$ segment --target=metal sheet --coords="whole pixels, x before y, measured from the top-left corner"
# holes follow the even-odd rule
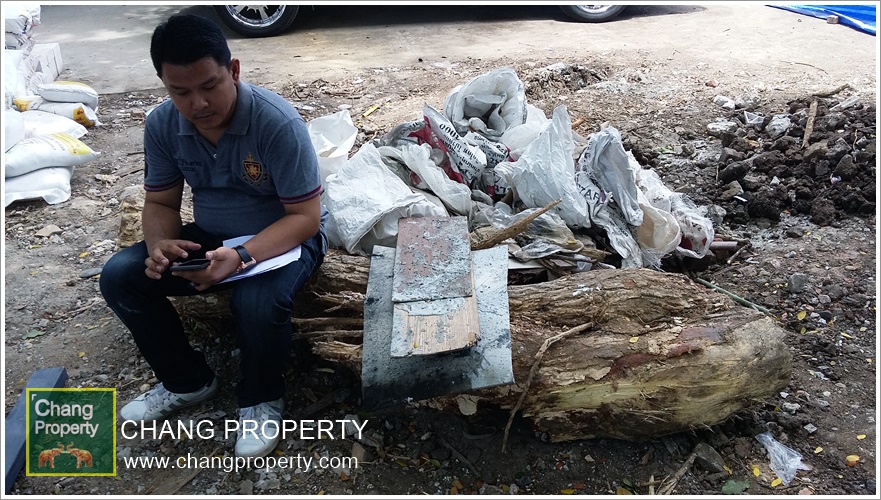
[[[376,246],[372,257],[365,303],[362,361],[362,404],[365,409],[371,410],[439,396],[512,383],[514,379],[511,361],[511,342],[507,288],[507,247],[497,247],[472,253],[474,287],[477,303],[480,336],[474,347],[454,352],[428,356],[390,357],[394,301],[392,302],[395,249]]]
[[[398,229],[397,249],[394,268],[393,302],[404,302],[472,296],[470,239],[466,217],[419,217],[400,219]]]

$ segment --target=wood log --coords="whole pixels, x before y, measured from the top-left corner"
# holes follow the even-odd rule
[[[511,323],[514,385],[437,398],[421,404],[447,409],[473,408],[475,400],[509,409],[515,406],[539,348],[547,338],[583,323],[594,322],[592,330],[556,342],[545,353],[521,407],[521,412],[554,441],[602,437],[635,440],[714,425],[787,387],[791,373],[791,356],[784,342],[785,332],[769,316],[736,304],[729,297],[696,284],[682,275],[642,270],[594,270],[543,283],[508,287]],[[355,331],[361,323],[370,259],[333,250],[312,282],[298,295],[297,322],[300,331],[329,332],[307,336],[318,356],[341,363],[360,374],[361,345]],[[183,313],[198,316],[230,315],[221,298],[210,295],[176,300],[176,305]]]

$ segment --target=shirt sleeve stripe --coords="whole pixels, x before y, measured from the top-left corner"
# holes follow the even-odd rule
[[[145,191],[149,191],[153,192],[164,191],[172,188],[176,186],[181,182],[181,178],[173,181],[162,185],[153,185],[145,183],[144,186]]]
[[[298,196],[294,197],[283,197],[279,200],[284,204],[291,204],[303,202],[313,198],[321,194],[323,188],[319,185],[317,188],[303,195]]]

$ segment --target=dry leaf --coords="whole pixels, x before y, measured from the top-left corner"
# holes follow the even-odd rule
[[[805,334],[806,330],[806,327],[802,326],[800,332],[801,334]]]
[[[759,477],[761,473],[758,467],[754,465],[753,467],[752,465],[752,472],[755,477]]]
[[[856,438],[859,440],[864,440],[867,436],[864,434],[861,434],[856,436]]]
[[[454,485],[450,490],[450,495],[457,495],[459,491]]]
[[[847,466],[852,467],[856,465],[856,464],[860,459],[861,458],[857,455],[848,455],[846,458]]]
[[[782,479],[778,478],[775,478],[770,484],[771,487],[776,487],[782,484]]]
[[[840,335],[848,339],[852,339],[853,337],[850,335],[844,332],[840,332]]]
[[[807,314],[806,311],[802,310],[797,313],[797,319],[801,321],[802,319],[803,321]]]
[[[81,352],[78,352],[78,357],[82,358],[87,354],[83,351],[79,351]]]
[[[560,490],[561,494],[567,495],[571,495],[575,493],[576,490],[572,489],[564,489]]]
[[[617,487],[616,492],[617,495],[633,495],[633,494],[629,489],[622,487]]]
[[[640,337],[635,336],[633,338],[632,336],[629,340],[630,343],[634,343],[638,342],[639,338]]]
[[[819,446],[817,446],[814,451],[814,454],[818,454],[822,452],[823,450],[823,448]]]

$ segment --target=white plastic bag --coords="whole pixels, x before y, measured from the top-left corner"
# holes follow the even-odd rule
[[[386,167],[376,147],[369,143],[364,145],[340,169],[337,174],[331,175],[328,179],[323,201],[330,215],[327,225],[328,237],[332,246],[344,246],[349,253],[369,255],[374,245],[395,246],[398,220],[405,217],[432,216],[448,215],[444,209],[428,201],[424,195],[413,193],[407,185]]]
[[[316,118],[307,123],[307,127],[313,147],[317,155],[322,184],[324,185],[328,176],[337,173],[348,158],[348,154],[356,141],[358,130],[354,125],[348,110],[344,110],[333,114]]]
[[[27,200],[43,198],[48,204],[55,204],[67,201],[70,197],[70,180],[75,167],[51,167],[37,170],[15,177],[5,179],[4,186],[4,206],[8,206],[12,203],[19,200]]]
[[[642,212],[638,204],[634,172],[622,144],[620,134],[614,127],[608,127],[594,134],[589,137],[587,146],[583,151],[577,165],[578,170],[586,172],[590,178],[594,180],[597,186],[607,192],[612,194],[613,201],[618,205],[627,223],[633,226],[639,226],[642,222]]]
[[[706,208],[696,206],[685,194],[672,191],[664,184],[653,170],[642,169],[630,153],[628,153],[632,168],[636,171],[636,183],[648,203],[658,209],[671,214],[676,221],[681,231],[679,242],[675,249],[677,253],[687,257],[701,259],[708,253],[710,244],[715,236],[712,222],[706,215]]]
[[[44,111],[34,110],[19,113],[23,122],[23,128],[24,138],[28,138],[44,136],[59,133],[66,133],[78,139],[84,136],[87,132],[86,128],[82,125],[69,118]]]
[[[546,129],[550,122],[542,110],[534,106],[527,104],[527,118],[525,123],[511,127],[504,132],[499,140],[509,148],[509,155],[512,160],[517,160],[522,154],[526,147],[542,133]]]
[[[464,84],[453,89],[444,102],[444,114],[452,123],[459,134],[464,135],[470,130],[476,131],[485,136],[497,141],[508,128],[525,123],[527,115],[524,85],[512,68],[501,68],[479,76]]]
[[[496,166],[496,170],[514,191],[516,196],[528,207],[533,208],[543,207],[558,199],[563,200],[554,209],[570,228],[589,227],[590,223],[587,214],[587,202],[579,191],[574,179],[574,163],[572,157],[572,149],[573,145],[570,119],[565,106],[559,106],[554,110],[551,125],[531,143],[516,162],[502,162]]]
[[[71,166],[81,165],[98,157],[99,153],[95,152],[80,140],[67,134],[60,133],[22,140],[5,153],[5,178],[19,176],[40,169],[48,167]]]
[[[431,148],[426,144],[419,145],[411,144],[403,144],[398,147],[383,146],[378,148],[378,152],[384,157],[390,158],[404,164],[411,172],[410,181],[413,186],[420,189],[428,189],[437,196],[450,211],[458,215],[469,215],[471,207],[471,190],[464,184],[453,181],[430,159]]]
[[[780,443],[773,438],[770,433],[766,432],[756,436],[756,438],[765,448],[768,453],[770,460],[770,467],[782,481],[784,485],[788,485],[795,477],[798,470],[811,470],[811,467],[802,462],[802,455],[796,451]]]
[[[54,102],[75,103],[83,103],[89,106],[93,111],[97,110],[99,97],[98,93],[90,86],[81,82],[65,81],[55,81],[51,83],[44,83],[36,86],[37,93],[45,100]]]

